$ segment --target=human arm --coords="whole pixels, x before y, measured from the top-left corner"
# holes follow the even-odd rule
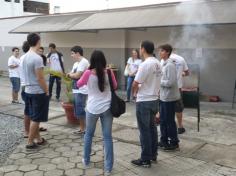
[[[86,70],[79,80],[77,82],[77,87],[79,88],[87,84],[88,81],[91,74],[91,70]]]
[[[164,70],[163,75],[165,75],[164,79],[161,79],[161,81],[160,85],[163,87],[169,88],[173,87],[174,83],[175,84],[177,76],[176,73],[176,69],[174,65],[172,63],[171,65],[167,65]]]

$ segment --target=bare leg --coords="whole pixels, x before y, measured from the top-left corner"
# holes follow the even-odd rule
[[[13,91],[12,93],[12,97],[13,101],[18,101],[18,92]]]
[[[33,144],[35,138],[38,138],[36,139],[40,138],[39,133],[39,122],[35,122],[33,120],[30,124],[30,129],[29,133],[28,144]]]
[[[85,119],[84,118],[80,118],[79,122],[80,124],[80,129],[81,131],[85,131]]]
[[[24,122],[25,132],[25,136],[28,136],[29,135],[30,125],[30,118],[26,115],[24,115]]]
[[[180,113],[176,113],[177,121],[178,128],[183,128],[183,122],[182,121],[183,117],[183,113],[182,112]]]

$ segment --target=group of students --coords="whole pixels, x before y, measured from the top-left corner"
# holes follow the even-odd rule
[[[159,62],[154,53],[154,44],[150,41],[144,41],[141,45],[140,54],[143,59],[143,63],[139,58],[139,54],[137,50],[132,50],[132,57],[128,59],[126,69],[128,70],[127,89],[127,102],[130,102],[131,92],[131,88],[132,86],[133,97],[136,101],[136,113],[139,131],[140,131],[141,155],[139,159],[131,161],[134,165],[141,166],[150,167],[152,162],[156,162],[158,146],[165,151],[171,151],[179,149],[179,143],[178,134],[181,134],[185,132],[182,121],[183,111],[184,108],[181,96],[181,91],[183,84],[183,77],[188,75],[189,73],[188,67],[184,59],[180,56],[172,53],[173,49],[171,45],[167,44],[158,47],[159,58],[162,60]],[[157,120],[160,124],[160,129],[161,133],[160,142],[158,142],[157,130],[156,126]],[[177,117],[178,129],[177,128],[175,119],[175,113]]]
[[[158,140],[156,124],[156,117],[159,111],[160,117],[161,139],[159,146],[164,148],[164,150],[174,150],[179,147],[179,142],[175,120],[175,110],[177,102],[181,100],[177,79],[176,61],[170,58],[172,47],[169,45],[163,45],[159,47],[159,53],[160,57],[163,61],[162,65],[154,55],[154,44],[150,41],[142,41],[139,52],[138,50],[133,51],[133,55],[137,55],[136,58],[142,57],[144,62],[139,61],[138,66],[132,67],[132,60],[128,61],[132,74],[128,75],[131,77],[129,82],[130,86],[128,90],[132,90],[133,97],[136,99],[136,113],[139,131],[140,131],[141,155],[139,159],[131,161],[134,165],[147,167],[151,167],[151,162],[157,159]],[[57,54],[57,57],[61,57],[60,62],[58,66],[61,66],[61,71],[73,80],[73,88],[75,115],[80,121],[80,130],[75,133],[84,135],[84,152],[82,161],[85,167],[89,167],[92,142],[95,131],[97,121],[100,117],[104,141],[105,163],[104,167],[107,174],[111,173],[114,161],[112,131],[113,117],[110,110],[111,102],[111,90],[109,80],[110,76],[113,88],[117,89],[117,81],[111,69],[107,68],[107,63],[103,52],[99,50],[93,51],[89,62],[83,55],[83,48],[80,46],[75,46],[71,48],[71,56],[75,62],[70,73],[66,74],[62,66],[63,60],[62,55],[54,51],[51,55]],[[43,60],[39,53],[41,43],[39,34],[31,33],[27,37],[27,43],[30,49],[21,57],[20,66],[21,80],[24,86],[25,115],[30,119],[28,139],[26,149],[37,149],[40,145],[44,145],[47,141],[40,136],[39,129],[40,122],[46,122],[48,119],[48,115],[50,95],[48,87],[45,80],[43,71],[44,67]]]

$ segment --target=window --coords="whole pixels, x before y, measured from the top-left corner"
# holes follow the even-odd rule
[[[20,0],[15,0],[15,3],[20,3]]]
[[[7,2],[11,2],[11,0],[4,0]]]

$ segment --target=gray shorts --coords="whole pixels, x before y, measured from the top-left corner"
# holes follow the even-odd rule
[[[175,104],[175,112],[178,113],[182,113],[184,109],[184,106],[182,98],[178,100],[177,100]]]

